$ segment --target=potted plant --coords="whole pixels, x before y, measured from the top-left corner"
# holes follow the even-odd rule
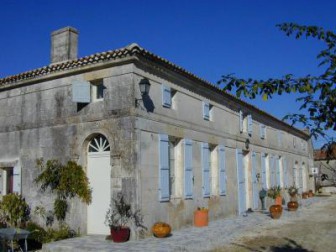
[[[136,227],[146,228],[142,224],[142,216],[139,210],[133,211],[130,204],[126,202],[125,198],[122,193],[118,193],[116,198],[112,198],[110,206],[106,214],[105,219],[105,224],[110,227],[111,237],[114,242],[125,242],[129,240],[130,236],[130,230],[129,225],[133,222]]]
[[[194,215],[194,226],[199,227],[209,226],[208,225],[209,220],[208,216],[208,212],[209,212],[208,208],[202,207],[197,207],[197,210],[195,210]]]
[[[298,188],[293,185],[291,186],[287,189],[287,190],[289,194],[291,197],[290,201],[287,203],[288,211],[296,211],[298,207],[297,197],[296,197],[298,193]]]
[[[291,197],[295,197],[298,193],[298,188],[294,186],[296,185],[291,185],[293,186],[290,186],[287,190],[289,194]]]
[[[271,217],[274,219],[279,219],[282,213],[282,203],[281,190],[280,186],[275,186],[268,189],[267,196],[275,200],[275,204],[270,206],[270,209],[269,209]]]

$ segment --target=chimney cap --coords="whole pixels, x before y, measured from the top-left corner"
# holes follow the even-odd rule
[[[64,27],[60,29],[54,31],[50,34],[53,36],[61,33],[70,31],[75,33],[77,34],[79,33],[77,29],[73,27],[69,26],[65,27]]]

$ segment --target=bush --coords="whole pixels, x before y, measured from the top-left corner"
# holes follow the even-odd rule
[[[72,238],[78,236],[76,232],[74,230],[70,229],[68,225],[60,225],[58,229],[50,228],[49,227],[46,231],[44,228],[37,224],[33,222],[28,222],[26,226],[26,229],[31,232],[28,238],[28,239],[37,241],[38,242],[42,244],[65,239]]]
[[[11,194],[9,194],[5,195],[0,203],[0,210],[1,222],[5,223],[7,226],[16,227],[21,226],[22,222],[25,222],[29,220],[30,216],[30,208],[23,197],[22,196],[15,193]]]
[[[45,243],[46,239],[47,239],[48,235],[47,231],[42,227],[39,225],[33,222],[28,222],[25,228],[26,230],[30,231],[30,233],[28,237],[28,239],[34,240],[40,243]]]

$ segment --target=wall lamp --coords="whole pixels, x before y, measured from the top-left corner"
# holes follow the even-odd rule
[[[139,83],[139,87],[142,98],[138,99],[135,99],[135,107],[138,107],[138,102],[143,100],[143,97],[149,94],[149,90],[151,85],[148,79],[147,78],[143,78]]]

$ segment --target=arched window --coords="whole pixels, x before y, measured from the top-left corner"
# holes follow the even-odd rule
[[[108,141],[106,137],[100,134],[96,136],[90,141],[88,151],[91,152],[101,152],[110,151],[110,146]]]

